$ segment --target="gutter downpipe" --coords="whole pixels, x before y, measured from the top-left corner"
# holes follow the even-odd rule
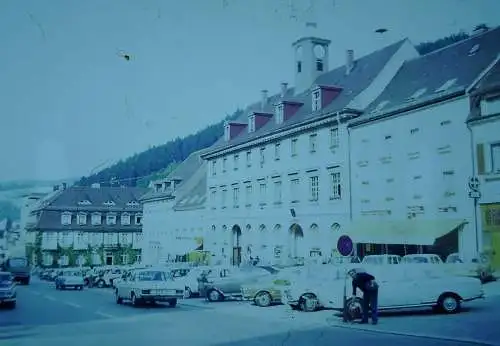
[[[478,198],[474,198],[474,220],[476,251],[476,257],[479,258],[480,247],[478,218]],[[476,165],[474,153],[475,148],[474,147],[474,136],[473,131],[471,127],[470,122],[466,121],[466,126],[469,131],[470,135],[469,137],[470,141],[471,152],[472,168],[472,177],[476,177]],[[469,89],[466,92],[468,102],[470,102],[471,93]]]

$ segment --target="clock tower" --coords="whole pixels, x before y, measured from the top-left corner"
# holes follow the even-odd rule
[[[292,44],[295,56],[295,62],[294,66],[295,72],[295,93],[297,94],[301,93],[310,88],[318,76],[328,71],[328,62],[329,56],[328,51],[330,40],[320,38],[312,36],[307,36],[299,39]]]

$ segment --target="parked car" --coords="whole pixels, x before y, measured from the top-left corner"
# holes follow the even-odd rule
[[[0,272],[0,304],[12,309],[16,308],[17,298],[17,286],[14,280],[14,276],[9,272]]]
[[[409,254],[411,255],[406,255],[401,259],[401,263],[406,264],[443,264],[443,262],[439,256],[435,254]]]
[[[175,276],[174,274],[174,279],[180,284],[184,285],[185,289],[185,298],[190,298],[196,296],[200,294],[199,289],[199,280],[201,280],[202,276],[207,273],[211,268],[207,266],[200,267],[196,267],[189,270],[186,275],[182,276]]]
[[[362,265],[378,265],[395,264],[399,264],[401,261],[401,257],[397,255],[390,255],[387,254],[383,255],[368,255],[364,257],[362,261]]]
[[[304,269],[301,265],[295,267],[285,268],[281,270],[276,274],[271,277],[266,277],[252,284],[248,284],[242,285],[242,295],[244,300],[253,301],[258,306],[263,307],[267,307],[273,304],[281,304],[281,292],[284,287],[290,286],[293,281],[296,280]]]
[[[219,268],[214,268],[204,275],[199,282],[199,288],[200,294],[205,297],[211,302],[223,301],[227,298],[242,298],[242,286],[246,284],[252,284],[265,277],[269,277],[273,274],[277,273],[277,270],[272,267],[264,266],[247,266],[249,267],[237,268],[227,268],[223,267]]]
[[[115,298],[117,304],[122,304],[124,300],[130,300],[133,306],[138,306],[144,303],[166,302],[172,307],[176,307],[178,299],[184,298],[184,287],[174,280],[167,270],[142,269],[140,270],[131,271],[129,275],[115,284]]]
[[[461,256],[457,253],[453,253],[448,256],[445,262],[449,268],[449,271],[456,275],[472,277],[478,278],[484,283],[495,280],[494,273],[494,269],[492,265],[490,260],[486,254],[480,254],[479,259],[475,258],[469,261],[464,261]]]
[[[3,271],[12,273],[14,280],[26,285],[29,285],[31,276],[31,267],[26,257],[11,257],[6,260],[2,265]]]
[[[376,272],[372,272],[379,283],[379,295],[378,300],[379,310],[397,310],[430,307],[448,313],[455,313],[459,311],[462,303],[485,297],[480,280],[472,278],[454,276],[447,274],[443,271],[431,270],[418,270],[418,266],[402,264],[388,271],[385,267]],[[343,310],[343,300],[345,289],[350,290],[350,279],[345,280],[333,280],[327,283],[323,280],[316,281],[314,286],[304,287],[297,286],[284,292],[284,302],[293,306],[297,306],[306,311],[315,311],[321,307]],[[354,319],[359,317],[362,298],[358,296],[347,301],[348,309]]]
[[[85,284],[83,275],[81,271],[79,270],[66,269],[59,272],[55,280],[55,288],[58,290],[63,290],[67,288],[72,288],[82,290]]]

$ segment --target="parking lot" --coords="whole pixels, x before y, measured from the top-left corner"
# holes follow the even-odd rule
[[[407,344],[458,345],[462,342],[490,345],[500,345],[500,333],[497,328],[500,323],[500,283],[493,283],[485,286],[488,299],[467,304],[464,313],[448,316],[434,315],[427,312],[383,315],[378,326],[345,325],[333,311],[322,311],[311,313],[293,311],[284,305],[265,308],[260,308],[248,302],[234,301],[211,303],[199,298],[181,300],[175,309],[161,304],[136,308],[129,305],[119,305],[115,303],[113,290],[94,288],[81,291],[66,290],[62,291],[55,290],[53,283],[35,280],[28,286],[19,286],[18,307],[14,310],[0,310],[0,344],[5,345],[31,345],[35,340],[38,345],[66,345],[70,339],[72,346],[120,342],[124,345],[146,340],[156,342],[175,340],[186,345],[230,344],[239,340],[244,344],[261,345],[280,345],[285,338],[287,345],[299,345],[308,338],[320,345],[329,343],[332,335],[342,336],[348,340],[358,340],[364,342],[395,342]]]

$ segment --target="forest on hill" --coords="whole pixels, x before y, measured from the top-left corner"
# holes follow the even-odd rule
[[[188,157],[193,152],[210,146],[216,142],[223,134],[223,126],[224,120],[233,119],[237,118],[244,110],[236,110],[233,114],[228,116],[223,120],[197,132],[183,138],[177,138],[164,144],[153,147],[141,153],[136,154],[96,173],[90,176],[81,178],[76,184],[80,186],[86,186],[97,182],[103,185],[147,186],[151,180],[162,178],[170,173],[177,165]],[[454,43],[468,38],[471,35],[462,31],[434,41],[420,43],[416,48],[421,55],[427,54]],[[473,30],[482,29],[488,29],[486,25],[480,24]]]

